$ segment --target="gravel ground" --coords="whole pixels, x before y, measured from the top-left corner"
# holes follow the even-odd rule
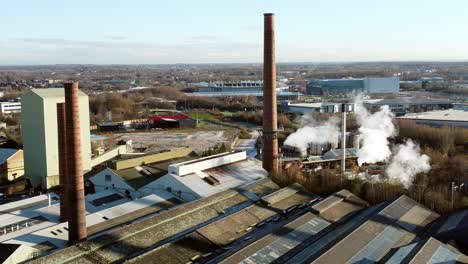
[[[133,140],[133,148],[147,148],[144,152],[154,152],[166,149],[169,149],[186,146],[191,147],[194,151],[199,153],[208,148],[220,144],[229,145],[233,135],[230,131],[219,130],[215,131],[196,131],[184,132],[170,131],[148,132],[132,133],[114,134],[116,140]]]

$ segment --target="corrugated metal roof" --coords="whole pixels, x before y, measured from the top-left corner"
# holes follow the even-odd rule
[[[355,255],[347,262],[354,263],[367,263],[367,262],[371,263],[378,262],[391,247],[403,236],[404,232],[401,231],[391,226],[387,226],[387,227],[368,243],[365,247],[361,249],[359,253]]]
[[[326,250],[339,242],[343,237],[356,229],[366,221],[373,215],[383,208],[387,204],[380,204],[375,206],[365,209],[354,217],[348,221],[341,225],[335,227],[329,232],[324,235],[318,240],[313,241],[302,249],[292,257],[284,262],[290,264],[304,263],[308,263],[312,260],[323,254]]]
[[[132,201],[112,207],[106,209],[99,212],[86,215],[86,223],[88,230],[92,227],[108,221],[110,222],[114,219],[130,215],[135,212],[144,208],[152,206],[167,199],[153,194],[133,201]],[[53,244],[57,248],[63,248],[67,246],[68,236],[68,223],[61,223],[33,232],[22,235],[7,241],[9,243],[22,244],[30,246],[34,246],[47,241]],[[58,206],[55,207],[56,211],[59,210]],[[132,220],[132,218],[127,216],[128,220]],[[91,235],[94,233],[90,233],[87,235]]]
[[[44,195],[40,195],[20,200],[0,205],[0,212],[10,212],[14,210],[17,210],[36,206],[41,203],[47,203],[48,201],[48,195],[46,194],[42,194]],[[48,193],[50,194],[52,198],[58,199],[58,195],[54,193]]]
[[[437,214],[423,207],[413,200],[406,196],[401,196],[369,219],[362,225],[336,244],[329,250],[314,261],[314,263],[347,262],[353,263],[362,261],[379,262],[397,242],[402,243],[408,243],[416,236],[420,229],[422,229],[437,218]]]
[[[386,263],[389,264],[398,264],[402,263],[405,258],[410,254],[412,250],[416,247],[418,243],[413,243],[409,244],[399,248]]]
[[[409,263],[411,264],[428,263],[468,263],[468,257],[458,251],[454,248],[448,245],[444,244],[438,240],[431,237],[427,241],[424,245],[411,260]]]
[[[278,258],[286,253],[306,240],[309,239],[323,230],[331,224],[320,217],[313,217],[309,214],[304,217],[311,217],[311,219],[303,224],[299,226],[294,228],[289,232],[284,235],[280,236],[276,239],[264,247],[242,261],[240,263],[248,264],[255,263],[270,263],[274,261]],[[294,222],[293,223],[286,225],[283,229],[288,229]],[[295,222],[299,221],[302,219],[295,220]]]
[[[228,190],[212,196],[189,203],[178,206],[170,210],[134,223],[110,232],[105,236],[100,236],[78,245],[69,247],[59,252],[34,261],[32,263],[49,263],[67,261],[78,263],[92,263],[88,256],[95,255],[110,262],[116,261],[141,250],[189,229],[197,226],[205,222],[220,216],[220,212],[227,210],[238,210],[253,202],[239,192],[234,190]],[[252,184],[245,190],[254,192],[258,195],[267,190],[256,185],[264,185],[269,189],[270,181],[259,181],[255,184]]]
[[[451,231],[455,229],[460,225],[464,224],[468,225],[468,209],[466,209],[451,215],[445,219],[444,223],[443,224],[438,231],[438,233],[441,233]]]
[[[323,155],[323,159],[335,159],[341,157],[341,155],[342,149],[335,149],[327,152]],[[358,150],[354,148],[347,148],[345,152],[346,156],[349,157],[353,157],[357,156],[357,154]]]
[[[458,259],[461,255],[461,254],[451,250],[446,247],[441,245],[437,249],[432,256],[428,263],[433,264],[443,263],[447,264],[450,263],[454,263],[452,264],[458,263]]]
[[[287,196],[279,195],[277,200],[269,205],[265,205],[262,203],[256,203],[248,207],[210,223],[207,224],[189,235],[166,246],[162,246],[151,251],[129,262],[132,263],[145,263],[149,262],[166,263],[184,263],[188,262],[197,255],[204,260],[209,256],[219,254],[221,248],[229,247],[238,240],[243,241],[248,239],[251,234],[255,238],[257,230],[261,232],[270,229],[272,225],[281,219],[283,220],[296,213],[293,209],[297,209],[299,205],[305,205],[310,201],[316,199],[316,195],[307,192],[303,190],[298,191]],[[207,248],[200,249],[198,245],[189,246],[189,248],[184,248],[193,238],[193,234],[198,234],[207,239],[199,242],[210,246]],[[175,260],[169,260],[170,256],[162,256],[162,254],[169,254],[177,252],[182,252],[185,250],[192,252],[191,254],[183,253]],[[306,224],[311,218],[297,225],[300,226]],[[291,234],[288,240],[300,232],[299,231],[295,234]],[[315,219],[312,224],[314,225],[319,222]],[[274,193],[282,193],[280,189]],[[306,210],[306,208],[301,206],[302,210]]]
[[[329,221],[335,222],[338,221],[352,213],[362,209],[368,205],[368,203],[354,195],[347,190],[342,190],[329,196],[325,199],[319,202],[312,207],[312,210],[321,215],[321,216]]]

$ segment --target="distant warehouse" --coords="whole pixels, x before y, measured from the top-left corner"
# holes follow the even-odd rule
[[[352,78],[350,79],[320,79],[314,80],[308,83],[306,89],[306,93],[312,95],[330,95],[345,94],[366,93],[370,94],[389,93],[399,93],[399,84],[400,82],[398,77],[365,77],[367,78],[359,79]]]
[[[424,124],[439,127],[443,126],[468,128],[468,109],[466,104],[458,104],[460,105],[455,105],[454,109],[450,109],[437,111],[432,111],[421,113],[415,113],[407,114],[404,116],[398,117],[398,119],[405,120],[411,120],[419,124]]]
[[[263,81],[241,81],[237,82],[212,82],[208,83],[204,82],[197,84],[197,92],[190,93],[186,93],[186,95],[193,96],[219,97],[223,97],[246,96],[251,96],[256,97],[261,100],[263,97]],[[289,91],[289,87],[285,84],[281,82],[277,82],[276,87],[277,96],[278,100],[294,100],[298,99],[299,93]]]
[[[402,115],[408,113],[417,113],[438,110],[446,110],[452,107],[452,101],[445,99],[422,98],[412,97],[395,97],[397,98],[385,99],[378,99],[366,100],[363,102],[365,107],[372,111],[377,111],[383,106],[388,106],[392,112],[393,112],[397,115]]]

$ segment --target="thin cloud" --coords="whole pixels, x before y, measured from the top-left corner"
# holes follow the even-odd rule
[[[107,36],[104,38],[117,41],[123,40],[127,40],[128,38],[124,36]]]
[[[208,41],[205,36],[198,36],[201,40],[188,39],[179,41],[175,44],[145,42],[124,40],[116,41],[108,39],[104,40],[73,40],[57,38],[22,38],[7,42],[7,44],[0,42],[0,50],[10,50],[9,54],[0,54],[0,61],[4,64],[72,64],[79,63],[102,64],[133,64],[198,63],[215,62],[213,63],[232,62],[261,61],[261,43],[221,41]],[[25,55],[26,50],[35,52],[29,52]]]

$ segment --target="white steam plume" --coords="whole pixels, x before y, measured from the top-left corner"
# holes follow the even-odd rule
[[[392,121],[394,115],[390,110],[388,106],[382,106],[379,112],[370,113],[363,105],[359,98],[356,101],[356,115],[357,121],[360,126],[359,130],[361,143],[361,148],[357,151],[358,159],[358,164],[361,165],[364,163],[374,163],[388,160],[391,155],[388,138],[395,135],[395,127]]]
[[[410,138],[404,144],[400,144],[396,146],[394,150],[394,154],[391,159],[389,165],[386,170],[388,177],[392,180],[397,180],[404,184],[405,187],[409,187],[413,181],[413,177],[418,173],[423,172],[427,172],[431,169],[430,162],[429,164],[430,158],[426,155],[420,153],[420,149],[419,145],[415,144]]]
[[[297,131],[293,133],[288,136],[284,143],[286,145],[292,146],[300,148],[307,148],[309,143],[315,143],[319,144],[326,143],[331,143],[336,141],[338,137],[339,133],[338,126],[338,120],[336,117],[332,117],[325,121],[321,122],[314,120],[311,115],[305,115],[301,121],[301,127]]]

